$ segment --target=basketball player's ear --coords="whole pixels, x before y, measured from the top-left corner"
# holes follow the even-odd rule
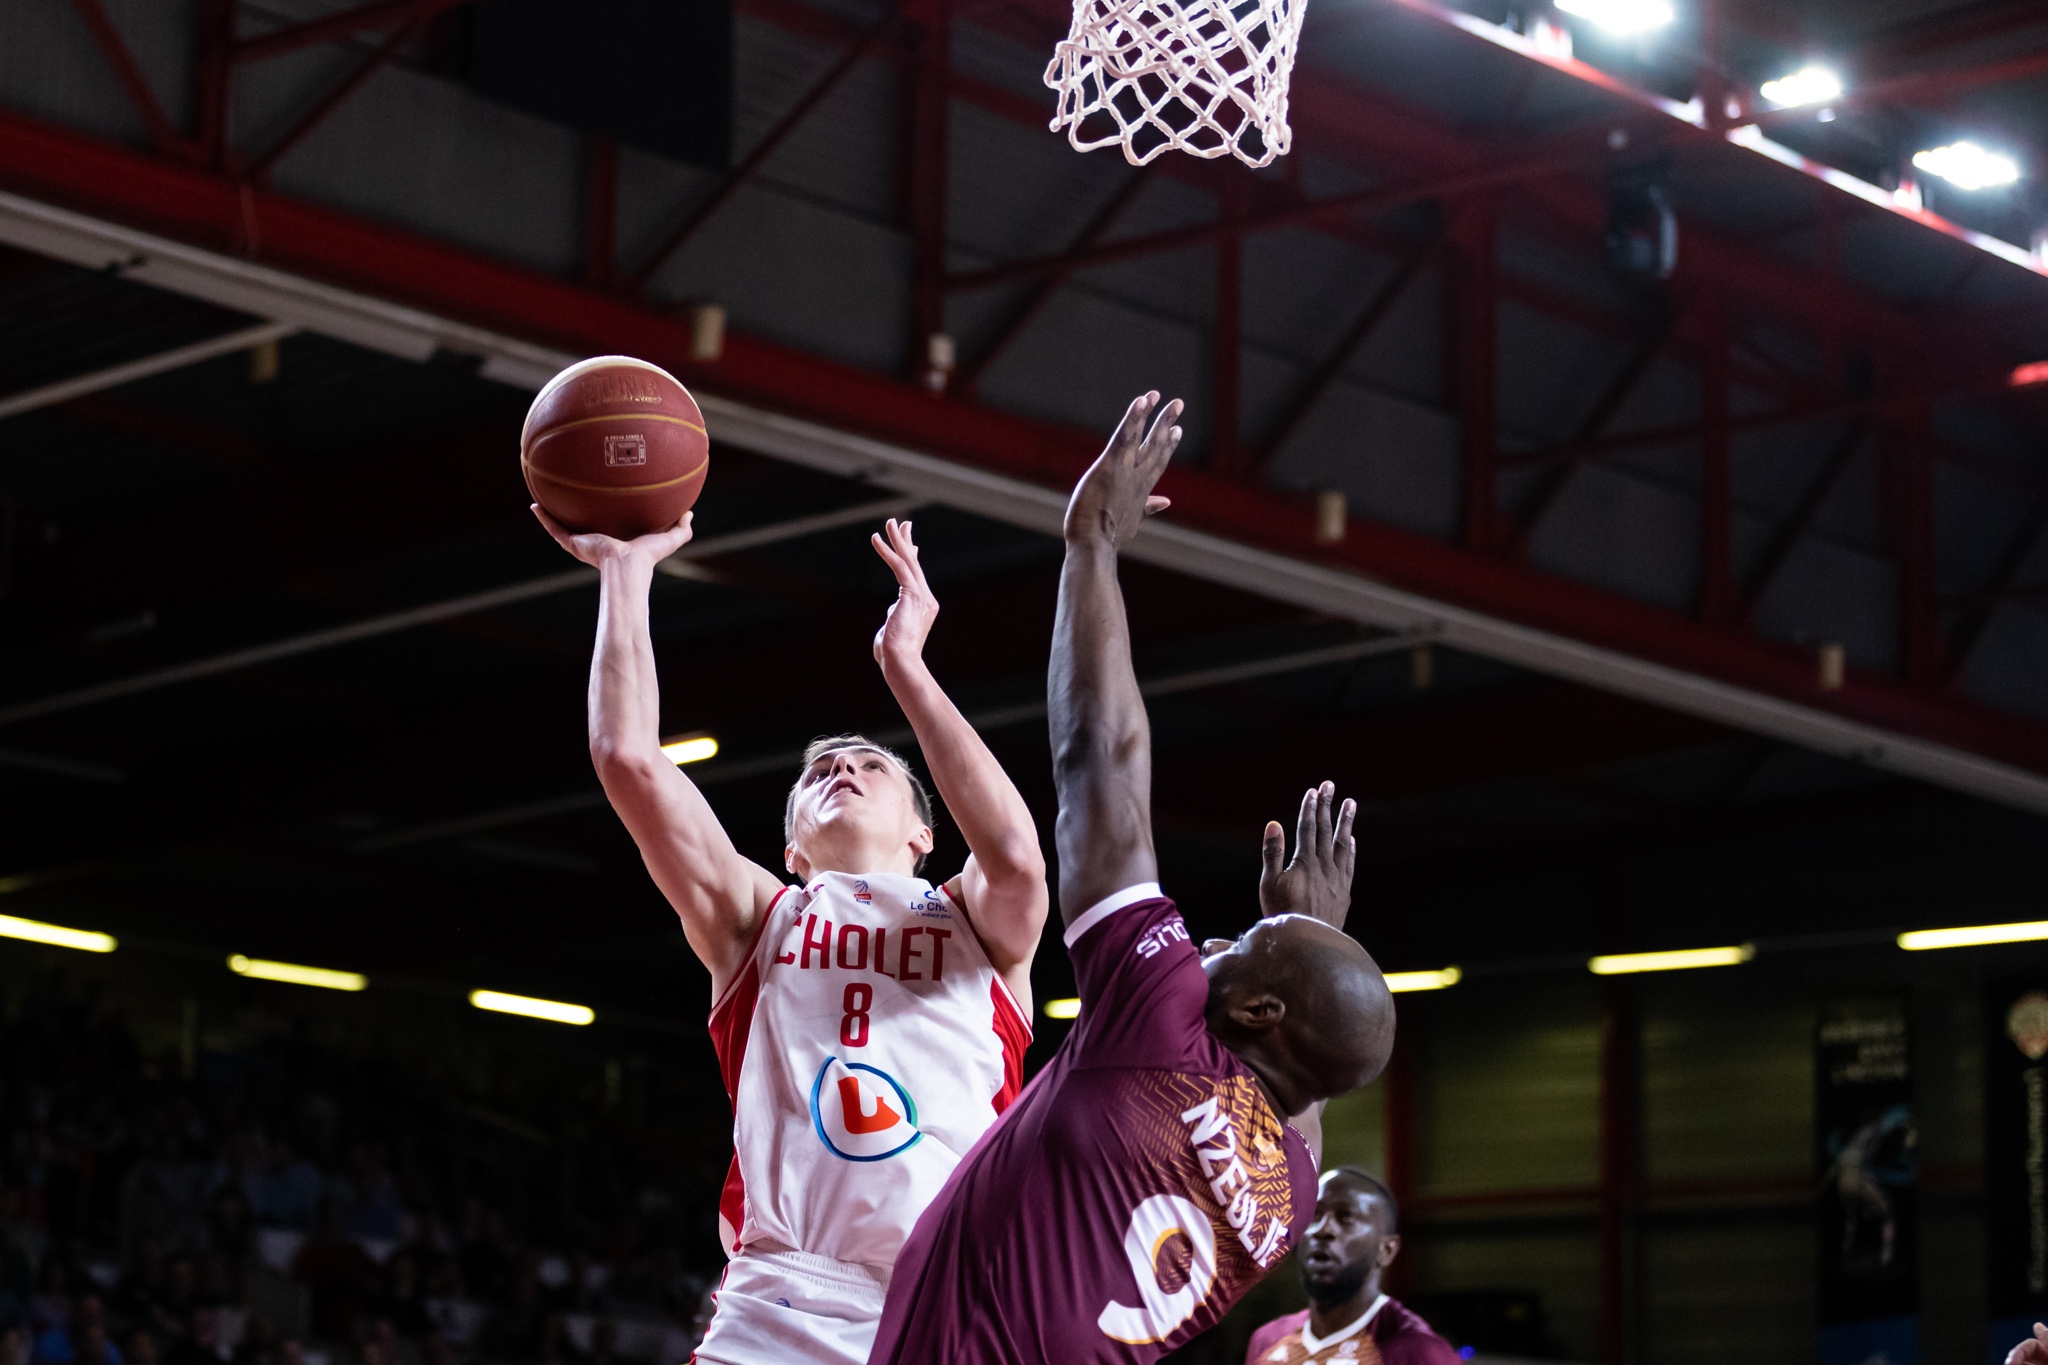
[[[790,874],[804,881],[808,880],[807,875],[799,870],[797,853],[793,845],[785,845],[785,867]]]
[[[1389,1235],[1382,1239],[1377,1259],[1378,1266],[1383,1270],[1392,1264],[1398,1254],[1401,1244],[1401,1238],[1399,1233]]]
[[[935,838],[931,827],[920,826],[909,842],[920,858],[930,855],[935,843]]]
[[[1285,1017],[1286,1005],[1281,998],[1270,992],[1256,992],[1233,1002],[1228,1009],[1228,1016],[1247,1032],[1266,1032],[1278,1027]]]

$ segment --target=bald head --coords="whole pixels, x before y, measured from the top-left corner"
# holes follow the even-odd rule
[[[1393,1047],[1394,1006],[1382,974],[1361,945],[1340,930],[1306,915],[1281,915],[1262,919],[1235,941],[1205,944],[1204,965],[1210,979],[1207,1019],[1211,1032],[1266,1081],[1293,1114],[1313,1102],[1343,1094],[1371,1082],[1384,1068]]]

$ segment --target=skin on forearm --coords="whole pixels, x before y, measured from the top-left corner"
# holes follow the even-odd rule
[[[600,566],[601,584],[597,640],[589,683],[588,724],[592,749],[620,755],[639,749],[659,750],[659,690],[649,624],[648,596],[653,576],[653,562],[643,556],[621,554],[607,557]]]
[[[1062,918],[1069,923],[1107,895],[1157,877],[1149,814],[1149,726],[1130,657],[1127,619],[1117,577],[1115,547],[1093,527],[1082,526],[1069,542],[1061,578],[1048,690],[1049,718],[1060,813],[1056,828]]]
[[[909,721],[946,809],[959,827],[973,857],[963,876],[968,909],[999,970],[1028,962],[1035,950],[1046,912],[1045,870],[1034,821],[1026,803],[985,743],[940,686],[920,657],[884,656],[884,677]]]

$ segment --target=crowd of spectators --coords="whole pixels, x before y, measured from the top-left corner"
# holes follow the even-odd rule
[[[659,1163],[631,1149],[630,1124],[568,1136],[414,1077],[385,1057],[354,1056],[285,1025],[238,1049],[195,1048],[189,1012],[184,1052],[146,1058],[124,1017],[87,995],[47,983],[5,1003],[0,1053],[0,1365],[610,1365],[615,1360],[664,1365],[687,1359],[703,1324],[707,1240],[674,1190],[634,1181],[633,1168]]]

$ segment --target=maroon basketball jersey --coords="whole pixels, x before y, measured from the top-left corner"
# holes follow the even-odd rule
[[[1310,1220],[1316,1195],[1316,1167],[1302,1137],[1275,1114],[1254,1077],[1205,1027],[1208,981],[1182,919],[1154,883],[1120,891],[1075,921],[1066,933],[1083,1003],[1077,1023],[1052,1061],[969,1154],[919,1221],[897,1262],[870,1365],[1125,1365],[1151,1361],[1216,1323],[1240,1296],[1284,1256]]]

